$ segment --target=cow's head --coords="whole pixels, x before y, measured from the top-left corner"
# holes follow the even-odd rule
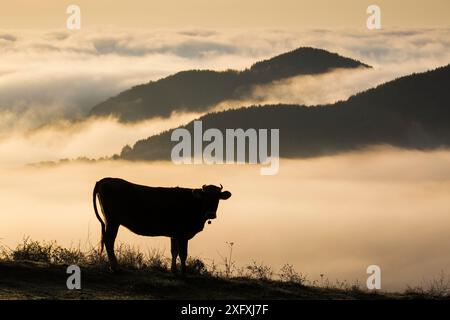
[[[193,189],[193,194],[194,198],[201,200],[202,206],[202,210],[205,214],[205,219],[216,219],[216,213],[218,206],[220,200],[225,200],[231,197],[231,193],[228,191],[222,191],[223,188],[222,185],[220,187],[212,185],[203,185],[202,189]]]

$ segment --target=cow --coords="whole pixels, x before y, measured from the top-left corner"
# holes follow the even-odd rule
[[[172,273],[177,273],[177,257],[180,256],[181,266],[181,274],[184,275],[186,271],[186,262],[188,250],[188,241],[194,237],[197,233],[203,230],[205,222],[217,217],[216,211],[220,200],[225,200],[231,197],[231,192],[222,190],[223,186],[205,185],[200,188],[195,189],[176,187],[171,188],[161,187],[153,187],[135,184],[119,178],[103,178],[95,184],[93,191],[93,203],[95,214],[101,225],[101,254],[105,246],[111,270],[118,271],[118,265],[114,250],[114,244],[120,225],[125,227],[136,234],[146,236],[165,236],[171,238],[171,250],[172,260],[171,269]],[[97,209],[97,197],[103,214],[104,220],[100,217]]]

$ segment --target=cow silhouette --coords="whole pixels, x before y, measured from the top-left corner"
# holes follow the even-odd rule
[[[165,236],[171,238],[171,248],[172,260],[171,269],[174,274],[177,270],[176,263],[179,255],[181,263],[181,272],[184,276],[186,269],[186,262],[188,251],[188,241],[203,229],[206,221],[217,217],[217,209],[220,200],[225,200],[231,197],[231,193],[227,191],[222,191],[223,186],[205,185],[201,188],[195,189],[175,187],[174,188],[154,187],[135,184],[119,178],[103,178],[95,184],[93,191],[93,203],[95,214],[101,224],[101,253],[105,246],[112,271],[118,270],[118,265],[114,250],[114,243],[120,226],[124,226],[136,234],[146,236]],[[97,209],[96,197],[98,197],[104,218],[104,222],[100,216]]]

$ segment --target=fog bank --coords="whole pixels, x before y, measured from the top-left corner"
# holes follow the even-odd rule
[[[438,275],[441,270],[450,271],[450,226],[450,151],[422,152],[380,148],[366,152],[303,160],[282,160],[278,176],[259,176],[259,166],[245,165],[174,165],[170,163],[147,163],[105,162],[94,164],[70,164],[53,167],[1,169],[0,192],[1,213],[0,234],[2,243],[13,246],[27,235],[38,240],[57,240],[66,246],[90,243],[97,244],[101,228],[93,213],[91,199],[94,182],[105,176],[117,176],[139,183],[156,186],[175,186],[198,187],[206,183],[221,184],[234,195],[228,200],[221,202],[217,219],[190,242],[190,255],[199,256],[207,262],[221,263],[221,256],[228,254],[226,242],[234,242],[233,258],[240,267],[255,260],[269,265],[276,269],[289,262],[311,279],[319,279],[322,273],[332,281],[336,279],[352,281],[357,279],[365,284],[367,265],[375,264],[382,268],[383,289],[404,289],[406,284],[414,285],[431,276]],[[139,237],[121,228],[118,240],[140,246],[143,250],[157,248],[170,252],[168,239]]]

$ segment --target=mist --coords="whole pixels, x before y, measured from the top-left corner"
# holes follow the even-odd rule
[[[172,128],[185,124],[199,115],[192,113],[176,113],[172,117],[163,119],[158,118],[133,124],[120,123],[116,118],[93,118],[83,121],[60,121],[29,131],[17,131],[0,139],[0,167],[7,168],[50,161],[56,162],[62,159],[75,159],[81,157],[96,159],[103,157],[110,157],[115,154],[120,154],[121,149],[126,145],[133,145],[136,141],[159,133]]]
[[[345,99],[359,91],[413,72],[420,72],[450,63],[450,29],[402,29],[376,32],[342,29],[331,30],[319,29],[307,30],[249,29],[244,31],[229,29],[218,30],[198,29],[161,29],[149,30],[105,27],[83,29],[76,33],[65,30],[0,30],[0,52],[2,56],[0,63],[0,137],[15,131],[29,130],[62,120],[82,119],[94,105],[135,85],[159,79],[182,70],[195,69],[225,70],[230,68],[240,70],[250,67],[254,63],[302,46],[311,46],[325,49],[363,62],[373,66],[374,70],[352,71],[346,76],[341,72],[317,78],[309,77],[284,81],[265,87],[257,87],[250,97],[241,103],[268,103],[272,101],[303,104],[331,103],[338,99]],[[227,103],[228,107],[238,103]]]
[[[240,267],[255,261],[272,266],[276,271],[285,263],[293,264],[297,270],[307,275],[310,280],[319,279],[322,273],[332,281],[336,279],[365,283],[367,266],[374,264],[381,266],[384,290],[400,290],[434,276],[450,268],[450,259],[447,253],[450,249],[450,203],[450,151],[444,150],[431,152],[407,151],[384,147],[379,147],[364,152],[302,160],[281,160],[279,173],[274,176],[261,176],[257,165],[175,165],[169,162],[137,163],[116,161],[91,164],[72,163],[48,167],[19,167],[6,170],[1,168],[0,193],[1,213],[0,231],[1,243],[13,248],[25,235],[37,240],[57,240],[61,245],[87,247],[99,243],[100,226],[92,210],[92,190],[96,181],[106,176],[115,176],[146,185],[198,187],[206,183],[221,184],[232,193],[232,198],[220,203],[218,217],[190,242],[190,254],[211,262],[221,263],[228,251],[226,242],[234,242],[233,258]],[[121,227],[118,240],[136,246],[143,250],[158,249],[170,255],[169,239],[139,237]]]
[[[262,105],[283,103],[288,104],[298,104],[308,106],[313,106],[331,104],[341,101],[345,101],[351,96],[357,93],[362,92],[404,75],[405,69],[393,66],[392,68],[381,68],[377,67],[373,69],[359,68],[354,70],[338,69],[319,75],[298,76],[278,81],[267,85],[255,86],[245,101],[245,105],[258,104]]]
[[[221,111],[244,106],[255,106],[286,104],[297,104],[307,106],[315,106],[335,103],[339,101],[344,101],[355,94],[369,89],[403,75],[402,71],[397,68],[393,68],[388,70],[381,68],[368,69],[366,68],[358,68],[353,70],[343,69],[336,69],[320,75],[303,75],[277,81],[267,84],[253,86],[248,95],[241,99],[223,101],[212,108],[215,111]]]

